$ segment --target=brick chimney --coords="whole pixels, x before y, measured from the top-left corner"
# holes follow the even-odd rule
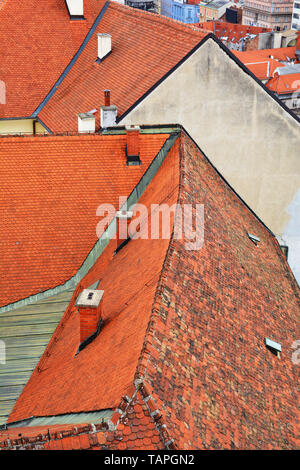
[[[83,1],[85,0],[66,0],[66,3],[67,7],[70,17],[70,19],[84,19],[84,6]]]
[[[137,165],[141,164],[140,157],[139,158],[140,152],[140,128],[139,126],[135,126],[131,125],[133,126],[126,126],[126,149],[127,165]]]
[[[76,306],[78,307],[80,323],[80,344],[95,333],[95,336],[100,325],[100,321],[102,317],[102,300],[104,292],[103,290],[84,289],[77,299]]]
[[[113,105],[110,104],[110,90],[104,90],[104,106],[100,106],[100,122],[101,128],[103,128],[112,127],[116,125],[117,113],[117,107]]]
[[[116,233],[117,241],[117,251],[121,244],[123,244],[129,237],[128,228],[134,212],[130,211],[123,210],[121,211],[116,212],[117,229]]]

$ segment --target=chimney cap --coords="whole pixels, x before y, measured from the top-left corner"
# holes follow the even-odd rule
[[[104,290],[103,290],[84,289],[79,296],[76,302],[76,306],[79,307],[90,307],[97,308],[99,305],[102,299],[104,292]]]

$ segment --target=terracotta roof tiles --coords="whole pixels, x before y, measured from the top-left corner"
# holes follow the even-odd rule
[[[97,240],[96,229],[99,219],[96,215],[96,208],[103,203],[110,203],[118,207],[118,196],[128,196],[140,179],[168,137],[166,134],[141,135],[141,166],[127,166],[125,153],[126,135],[97,135],[30,137],[9,137],[0,139],[1,184],[1,203],[2,219],[1,229],[0,307],[64,283],[76,273]]]
[[[181,60],[206,36],[207,32],[161,16],[124,6],[114,2],[110,2],[108,7],[86,47],[53,96],[40,112],[39,116],[51,130],[56,132],[77,131],[77,114],[96,108],[98,112],[97,117],[97,127],[99,127],[99,107],[105,103],[103,93],[105,89],[111,89],[111,103],[117,106],[119,117],[160,79]],[[112,52],[100,64],[96,63],[97,55],[97,33],[107,33],[112,35]]]
[[[8,0],[1,5],[0,12],[0,79],[6,83],[6,104],[0,104],[0,118],[30,116],[43,99],[70,61],[79,47],[105,2],[101,0],[90,0],[85,3],[85,21],[71,21],[66,7],[65,0],[48,0],[44,2],[37,0],[26,0],[20,9],[20,0]]]

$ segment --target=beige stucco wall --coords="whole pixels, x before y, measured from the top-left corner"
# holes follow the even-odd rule
[[[299,202],[300,172],[300,125],[222,50],[213,40],[209,39],[205,44],[165,80],[119,123],[122,124],[150,124],[179,123],[184,126],[207,156],[240,195],[275,234],[285,239],[287,227],[295,226],[294,221],[300,218]],[[292,268],[298,270],[300,280],[300,227],[289,230],[288,237],[292,237],[299,249],[299,253],[290,254],[290,263]]]
[[[33,134],[33,119],[22,119],[2,120],[0,118],[0,134]],[[38,122],[36,124],[36,133],[47,133],[44,127]]]

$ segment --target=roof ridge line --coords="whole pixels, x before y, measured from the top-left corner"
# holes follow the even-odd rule
[[[44,107],[55,93],[58,88],[64,79],[72,68],[90,40],[93,35],[95,30],[106,11],[111,1],[106,1],[104,5],[101,9],[98,15],[93,24],[89,30],[85,38],[77,51],[65,69],[50,90],[43,100],[35,110],[30,117],[36,117],[39,113]]]
[[[179,29],[182,31],[192,32],[190,31],[199,32],[205,32],[209,31],[200,27],[195,26],[192,24],[183,23],[177,20],[171,18],[156,14],[152,12],[130,7],[128,5],[124,5],[117,2],[110,2],[110,8],[118,10],[126,10],[129,15],[136,17],[143,16],[147,19],[154,22],[162,24],[168,24],[173,25],[175,29]]]

